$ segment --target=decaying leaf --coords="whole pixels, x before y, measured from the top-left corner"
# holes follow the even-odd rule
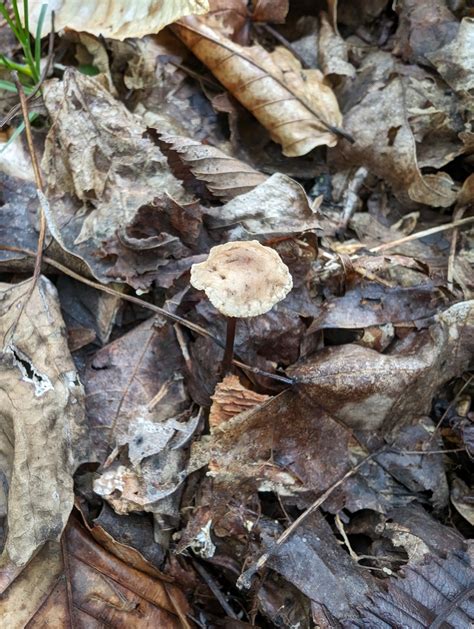
[[[427,55],[430,61],[434,64],[438,71],[448,84],[459,93],[472,96],[474,88],[474,61],[472,52],[474,47],[474,19],[466,17],[461,22],[455,39],[451,40],[442,48]]]
[[[425,63],[429,55],[451,41],[456,35],[458,28],[458,22],[444,0],[429,0],[421,4],[416,0],[404,0],[395,2],[395,8],[399,14],[399,22],[396,39],[397,43],[396,52],[401,53],[405,61]]]
[[[345,118],[345,128],[355,137],[355,143],[351,145],[345,141],[337,160],[345,167],[363,165],[370,171],[389,183],[397,196],[433,206],[448,207],[456,201],[457,194],[451,177],[443,172],[422,175],[417,163],[415,138],[406,118],[405,89],[402,79],[395,77],[382,89],[368,93],[360,102],[348,112]]]
[[[202,62],[206,64],[223,85],[253,114],[270,133],[271,138],[282,145],[283,153],[288,156],[300,156],[321,145],[335,146],[337,139],[333,128],[341,126],[342,120],[336,98],[331,89],[325,84],[321,73],[316,70],[303,70],[295,57],[287,49],[278,48],[272,53],[268,53],[262,46],[242,47],[228,39],[197,18],[185,18],[173,27],[182,40]]]
[[[8,584],[8,565],[23,566],[47,540],[57,540],[61,534],[73,505],[73,483],[72,476],[79,464],[87,460],[87,437],[84,414],[84,393],[67,346],[66,333],[60,312],[56,290],[47,278],[40,278],[30,297],[31,280],[15,285],[0,285],[1,380],[0,395],[2,426],[0,465],[3,484],[7,498],[7,537],[2,556],[4,572],[0,570],[1,590]]]
[[[105,5],[99,0],[56,0],[47,2],[48,8],[42,31],[42,36],[46,36],[50,32],[51,12],[55,12],[55,30],[59,31],[66,28],[70,29],[122,40],[129,37],[141,37],[148,34],[158,32],[167,25],[187,15],[206,13],[209,9],[208,0],[174,0],[170,3],[165,0],[116,0]],[[33,35],[36,31],[37,25],[42,5],[46,3],[42,0],[30,0],[29,4],[30,28]]]
[[[60,545],[49,541],[30,563],[19,578],[7,591],[0,601],[0,612],[4,625],[13,628],[31,626],[49,626],[56,627],[77,626],[86,627],[105,625],[112,627],[132,626],[143,629],[151,625],[179,629],[190,626],[186,619],[189,609],[186,599],[177,586],[141,572],[110,554],[95,542],[81,525],[74,519],[70,520]]]
[[[436,322],[428,329],[411,335],[395,344],[384,354],[353,344],[326,348],[305,363],[292,369],[292,374],[303,385],[307,395],[327,411],[346,424],[364,430],[375,430],[383,427],[386,431],[408,423],[429,412],[433,396],[443,383],[460,374],[467,368],[474,346],[473,334],[474,330],[474,301],[456,304],[436,317]]]
[[[223,227],[236,229],[239,223],[249,237],[256,235],[282,235],[314,230],[319,227],[316,212],[311,208],[304,188],[294,180],[284,175],[276,173],[249,192],[240,195],[219,208],[208,210],[208,225],[214,228]],[[239,232],[233,238],[243,239],[244,235]]]
[[[348,469],[347,448],[350,432],[319,408],[305,402],[305,394],[289,390],[247,411],[239,414],[215,428],[212,436],[205,436],[193,443],[188,468],[189,472],[208,464],[210,474],[220,482],[235,483],[250,479],[263,491],[276,491],[283,495],[290,495],[307,490],[322,491]],[[334,444],[331,453],[324,445],[328,443]]]
[[[388,591],[384,593],[377,593],[371,596],[372,605],[363,607],[363,626],[376,626],[384,629],[395,626],[435,627],[444,625],[464,629],[469,629],[474,621],[474,606],[472,602],[472,576],[473,572],[472,557],[467,551],[455,551],[445,559],[433,555],[424,561],[413,566],[409,565],[403,569],[402,576],[392,577],[388,584]]]
[[[269,396],[255,392],[243,386],[237,376],[229,374],[218,384],[214,393],[211,397],[212,401],[209,418],[209,422],[211,429],[215,428],[224,422],[244,411],[248,410],[268,399]]]
[[[103,462],[108,453],[117,445],[134,442],[137,448],[136,458],[141,450],[144,456],[149,456],[153,447],[150,443],[155,435],[156,452],[163,448],[158,447],[158,437],[168,435],[167,442],[175,432],[175,428],[165,422],[177,417],[188,408],[189,403],[182,377],[184,362],[172,326],[152,318],[97,352],[85,376],[86,399],[95,457]]]
[[[177,155],[179,160],[187,167],[198,181],[202,181],[214,196],[225,201],[247,192],[266,180],[267,176],[257,171],[247,164],[228,155],[217,148],[209,145],[205,145],[190,138],[159,134],[159,140],[166,145],[167,150]],[[180,173],[175,171],[176,176],[180,178]]]
[[[145,129],[137,117],[130,113],[122,103],[115,99],[97,81],[69,68],[61,81],[51,80],[44,88],[45,103],[53,122],[47,138],[42,164],[47,177],[50,198],[55,199],[51,206],[51,231],[55,231],[66,249],[86,260],[96,276],[106,282],[119,277],[109,275],[110,261],[96,255],[104,240],[114,237],[117,229],[131,221],[140,207],[153,202],[155,198],[172,198],[176,203],[187,200],[181,185],[169,171],[166,159],[151,140],[144,137]],[[169,245],[162,256],[182,255],[183,247],[175,236],[165,233],[161,237],[161,243]]]

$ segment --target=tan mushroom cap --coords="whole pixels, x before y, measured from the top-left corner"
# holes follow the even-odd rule
[[[287,267],[283,262],[277,252],[270,248],[262,245],[256,240],[231,242],[213,247],[210,251],[207,261],[191,266],[191,283],[197,290],[204,290],[211,303],[223,314],[229,317],[253,317],[266,313],[278,302],[284,299],[293,286],[292,278]]]

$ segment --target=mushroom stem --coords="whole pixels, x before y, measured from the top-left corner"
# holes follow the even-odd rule
[[[224,355],[222,365],[222,376],[224,376],[231,370],[232,364],[233,352],[235,335],[236,327],[236,317],[227,317],[227,322],[226,341]]]

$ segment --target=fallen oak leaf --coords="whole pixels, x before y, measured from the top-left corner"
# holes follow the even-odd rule
[[[54,23],[56,32],[68,28],[110,38],[122,40],[131,37],[142,37],[148,34],[157,33],[167,25],[186,15],[206,13],[209,9],[208,0],[175,0],[168,2],[161,0],[116,0],[105,5],[101,0],[59,0],[47,3],[48,7],[42,31],[42,38],[49,33],[51,21],[51,13],[54,9]],[[30,32],[35,35],[42,6],[46,3],[42,0],[29,0],[29,18]]]
[[[349,137],[340,129],[342,118],[336,98],[330,87],[324,83],[322,74],[317,70],[302,70],[299,62],[288,50],[278,48],[271,54],[260,46],[242,47],[225,37],[198,18],[185,18],[174,25],[173,30],[180,38],[220,81],[257,119],[269,132],[272,139],[282,145],[283,153],[291,157],[304,155],[316,147],[322,145],[335,146],[339,135]]]
[[[457,195],[453,180],[448,174],[440,171],[435,174],[422,174],[417,162],[415,138],[406,117],[405,86],[403,78],[397,76],[391,79],[387,85],[379,90],[366,94],[363,99],[345,115],[345,127],[353,134],[355,141],[352,145],[346,142],[334,150],[335,165],[345,168],[353,166],[364,166],[370,171],[391,185],[396,196],[403,201],[413,201],[437,207],[448,207],[455,203]]]

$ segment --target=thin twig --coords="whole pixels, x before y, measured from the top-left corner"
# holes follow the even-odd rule
[[[454,398],[449,404],[445,411],[438,422],[428,442],[427,446],[429,447],[431,444],[439,429],[448,413],[453,406],[459,399],[464,390],[468,387],[474,377],[472,374],[463,385]]]
[[[449,291],[453,292],[454,267],[454,263],[456,251],[458,234],[458,228],[454,228],[451,238],[450,254],[449,254],[447,274],[447,286]],[[460,220],[464,213],[467,208],[466,206],[456,209],[453,217],[455,221]]]
[[[219,586],[215,581],[211,574],[200,564],[195,560],[191,559],[193,566],[203,579],[229,618],[239,620],[237,615],[229,604],[220,590]]]
[[[433,234],[457,228],[468,224],[474,222],[474,217],[469,217],[446,224],[427,229],[390,242],[379,245],[368,250],[372,253],[375,253],[393,248],[411,241],[423,238]]]
[[[333,492],[349,478],[355,474],[358,470],[370,460],[387,450],[391,446],[385,445],[364,458],[341,478],[332,485],[305,511],[287,528],[264,554],[251,567],[241,574],[237,581],[237,586],[241,589],[248,589],[251,585],[251,581],[255,573],[259,570],[263,568],[268,561],[288,539],[293,534],[297,528],[305,522],[312,514],[316,512],[319,508]]]
[[[36,257],[32,285],[33,290],[41,271],[42,255],[46,234],[46,219],[40,195],[44,195],[44,189],[42,177],[33,141],[33,137],[29,117],[28,107],[23,87],[19,79],[17,71],[11,73],[17,89],[20,101],[21,109],[24,121],[27,143],[31,159],[36,187],[39,192],[39,232]]]

